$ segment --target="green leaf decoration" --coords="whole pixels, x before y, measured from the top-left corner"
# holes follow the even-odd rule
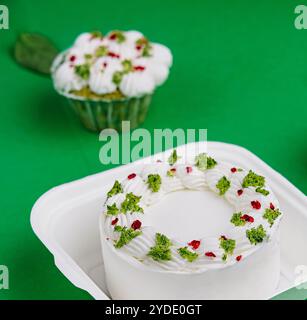
[[[252,171],[250,170],[248,174],[247,174],[243,180],[242,187],[245,188],[250,186],[255,187],[260,187],[260,188],[264,187],[265,183],[265,178],[262,176],[258,175]]]
[[[224,195],[229,188],[230,186],[230,182],[224,175],[218,182],[216,185],[217,189],[219,189],[219,195]]]
[[[261,224],[257,228],[253,228],[249,230],[246,231],[246,235],[249,240],[251,244],[257,245],[259,243],[263,242],[263,241],[266,236],[266,232]]]
[[[187,260],[187,261],[191,262],[195,261],[198,257],[198,254],[195,252],[191,252],[187,247],[183,247],[178,249],[178,252],[182,258]]]
[[[125,214],[128,212],[132,213],[134,212],[138,212],[143,213],[143,209],[139,206],[139,202],[141,198],[141,196],[137,196],[132,193],[127,193],[126,196],[125,200],[122,202],[121,207],[121,211]]]
[[[149,174],[148,177],[147,183],[152,192],[158,192],[160,189],[162,181],[161,180],[161,176],[158,174]]]
[[[265,196],[269,195],[270,192],[268,190],[258,187],[257,187],[255,191],[258,193],[260,193],[264,195]]]
[[[123,189],[119,181],[117,180],[116,180],[113,186],[109,192],[107,194],[108,197],[111,197],[119,193],[122,193],[123,191]]]
[[[221,237],[220,240],[220,247],[224,250],[224,254],[222,258],[222,260],[226,260],[228,255],[232,255],[236,245],[236,241],[232,239],[226,239],[223,237]]]
[[[137,231],[131,228],[116,226],[114,229],[115,232],[120,232],[120,237],[116,243],[114,244],[115,248],[121,248],[132,240],[138,236],[142,234],[142,232],[141,231]]]
[[[277,209],[273,210],[269,208],[265,209],[265,212],[263,216],[264,219],[268,220],[268,223],[269,221],[271,228],[272,226],[273,225],[275,220],[281,215],[281,212]]]
[[[242,214],[241,212],[237,212],[239,213],[234,213],[231,219],[231,223],[232,223],[236,226],[244,226],[246,223],[246,221],[242,219],[241,220]]]
[[[88,80],[90,75],[90,64],[86,63],[81,65],[76,65],[74,71],[75,69],[75,73],[80,77],[85,80]]]
[[[150,248],[150,250],[147,255],[151,257],[153,260],[158,261],[166,261],[171,260],[171,252],[170,248],[172,244],[170,240],[165,235],[158,233],[156,233],[155,246]]]
[[[35,33],[21,33],[17,39],[14,49],[14,56],[17,62],[24,67],[40,73],[49,75],[52,63],[59,52],[53,43],[46,37],[42,35]]]
[[[170,156],[169,155],[168,161],[170,165],[174,165],[180,157],[178,157],[176,149],[175,148]]]
[[[119,213],[119,209],[117,207],[115,203],[111,204],[113,205],[108,205],[107,208],[107,213],[105,214],[113,216],[118,214]]]

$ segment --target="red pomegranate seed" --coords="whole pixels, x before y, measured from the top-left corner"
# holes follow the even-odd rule
[[[226,236],[222,235],[220,238],[220,239],[227,240]]]
[[[119,219],[118,218],[114,218],[116,219],[112,220],[111,224],[114,225],[118,222]]]
[[[137,71],[144,71],[145,69],[145,67],[143,66],[134,66],[134,70]]]
[[[142,224],[140,220],[136,220],[131,224],[131,228],[135,230],[140,229]]]
[[[103,65],[104,68],[106,68],[108,64],[106,63],[108,62],[104,62]]]
[[[159,159],[155,162],[159,163],[163,162]]]
[[[69,60],[71,61],[69,62],[74,62],[76,60],[76,56],[75,55],[71,55],[73,56],[70,56]]]
[[[273,203],[270,203],[270,209],[273,210],[275,209],[275,205],[274,207]]]
[[[198,247],[200,246],[200,241],[198,240],[193,240],[187,244],[190,246],[195,250],[199,248]]]
[[[108,237],[106,238],[107,242],[110,238]]]
[[[142,49],[142,46],[141,45],[137,45],[136,47],[136,51],[137,49],[138,51]]]
[[[176,172],[176,168],[171,168],[170,171],[172,172]]]
[[[231,172],[234,173],[238,170],[234,167],[232,169],[231,167]]]
[[[236,257],[236,259],[238,262],[242,259],[242,255],[240,255]]]
[[[117,37],[116,33],[114,33],[110,35],[109,38],[111,40],[115,40]]]
[[[216,255],[212,252],[205,252],[205,256],[210,257],[216,257]]]
[[[186,171],[187,173],[191,173],[192,171],[192,167],[186,167]]]
[[[259,210],[261,207],[261,203],[260,202],[256,200],[257,201],[251,201],[251,206],[255,209]]]
[[[128,175],[128,180],[134,179],[136,176],[136,174],[134,173],[132,173]]]
[[[241,189],[239,190],[237,190],[238,197],[239,195],[240,197],[243,193],[243,190]]]
[[[245,214],[240,218],[243,220],[247,222],[253,223],[254,222],[254,218],[253,217],[246,214]]]
[[[119,59],[120,57],[120,55],[113,52],[108,52],[108,56],[110,56],[110,57]]]

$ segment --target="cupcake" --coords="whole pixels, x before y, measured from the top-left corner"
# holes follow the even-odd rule
[[[137,31],[112,31],[104,36],[99,32],[83,33],[77,37],[72,47],[59,54],[55,59],[52,65],[51,72],[55,89],[60,94],[66,97],[86,128],[97,131],[107,128],[113,128],[121,131],[121,121],[130,121],[130,127],[134,128],[144,121],[150,104],[153,93],[156,87],[164,83],[168,76],[172,61],[172,55],[169,49],[162,44],[152,43],[141,33]]]

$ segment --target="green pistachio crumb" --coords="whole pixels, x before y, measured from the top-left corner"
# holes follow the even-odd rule
[[[123,75],[123,73],[119,71],[115,71],[117,72],[114,72],[112,80],[114,84],[119,85],[121,83]]]
[[[210,157],[207,157],[207,169],[211,169],[214,168],[217,163],[216,160]]]
[[[220,240],[220,246],[224,251],[224,253],[223,260],[226,260],[228,255],[232,255],[236,245],[236,241],[232,239],[226,239],[223,237],[221,237]],[[225,255],[225,259],[224,258]]]
[[[192,262],[198,258],[198,254],[196,252],[192,252],[186,247],[182,247],[177,250],[181,257],[187,260],[187,261]]]
[[[260,187],[257,187],[255,191],[258,193],[260,193],[264,195],[265,196],[267,196],[269,193],[269,191]]]
[[[170,165],[174,165],[180,157],[178,157],[176,149],[175,148],[170,156],[169,155],[168,161]]]
[[[85,54],[84,57],[86,60],[89,60],[93,57],[92,54]]]
[[[265,184],[265,178],[262,176],[258,175],[252,171],[250,170],[248,174],[247,174],[243,180],[242,187],[245,188],[251,186],[255,187],[259,187],[262,188]]]
[[[263,216],[264,219],[268,220],[268,223],[269,221],[271,228],[272,226],[273,225],[275,220],[281,215],[281,212],[277,209],[273,210],[269,208],[265,209],[265,212]]]
[[[115,35],[116,37],[116,41],[119,43],[121,43],[125,41],[126,39],[126,38],[123,32],[118,30],[114,30],[116,31],[112,31],[112,35]]]
[[[103,34],[99,31],[92,31],[91,34],[92,38],[103,38]]]
[[[110,216],[117,215],[119,213],[119,209],[117,207],[115,203],[111,204],[113,205],[108,205],[107,208],[107,215],[112,215]]]
[[[75,73],[80,77],[85,80],[88,80],[90,75],[90,65],[87,63],[80,65],[76,65],[74,69]]]
[[[135,230],[131,228],[116,226],[114,229],[114,231],[119,232],[121,233],[119,238],[114,245],[116,249],[117,248],[120,248],[127,244],[132,240],[138,236],[142,234],[142,232],[138,230]]]
[[[95,51],[95,56],[97,57],[101,57],[106,55],[108,50],[107,51],[107,47],[103,46],[99,46]]]
[[[128,212],[132,213],[134,212],[138,212],[143,213],[143,209],[138,204],[141,198],[141,196],[137,196],[132,193],[127,193],[126,196],[125,200],[122,202],[121,207],[121,213],[122,211],[125,215]]]
[[[246,223],[246,221],[242,219],[241,220],[242,214],[241,212],[237,212],[239,213],[235,213],[232,215],[231,222],[232,223],[236,226],[244,226]]]
[[[170,248],[172,244],[170,240],[165,235],[158,233],[156,233],[155,244],[155,246],[150,248],[150,249],[147,255],[151,257],[153,260],[158,261],[166,261],[171,260],[171,252]]]
[[[208,157],[206,153],[202,153],[195,157],[195,162],[196,168],[197,166],[199,170],[204,171],[207,169],[210,169],[214,167],[217,163],[213,158],[209,157]]]
[[[133,70],[133,66],[131,60],[125,59],[127,60],[122,61],[123,71],[124,73],[128,73],[132,71]]]
[[[167,172],[167,176],[170,177],[174,177],[176,172],[173,170],[168,170]]]
[[[116,180],[112,188],[111,189],[107,194],[108,198],[109,197],[113,196],[119,193],[122,193],[123,191],[122,187],[118,180]]]
[[[205,171],[207,168],[207,155],[204,153],[202,153],[198,155],[195,158],[195,166],[201,171]]]
[[[217,189],[219,189],[220,192],[219,193],[220,195],[224,195],[229,188],[230,186],[230,182],[224,175],[218,182],[216,185]]]
[[[158,174],[149,174],[148,176],[147,183],[152,192],[158,192],[160,189],[162,181],[161,180],[161,176]]]
[[[246,235],[249,240],[251,244],[255,244],[255,245],[259,243],[263,242],[263,241],[266,236],[266,232],[261,224],[257,228],[253,228],[249,230],[246,231]]]

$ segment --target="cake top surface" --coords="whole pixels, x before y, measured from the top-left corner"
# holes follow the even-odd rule
[[[105,99],[123,99],[129,97],[137,97],[152,93],[156,87],[162,84],[167,78],[169,73],[169,69],[172,64],[172,55],[169,49],[164,45],[150,42],[143,34],[137,31],[122,31],[114,30],[105,35],[100,32],[89,32],[80,34],[77,38],[72,46],[57,56],[53,63],[51,71],[55,88],[59,93],[81,99],[90,99],[94,100]]]
[[[143,165],[139,172],[131,172],[126,178],[121,181],[116,180],[108,192],[103,211],[103,237],[116,252],[130,257],[140,264],[155,270],[171,272],[199,272],[211,269],[223,268],[238,263],[243,259],[257,250],[274,235],[282,217],[277,200],[267,183],[265,178],[251,170],[247,170],[226,162],[217,160],[204,154],[199,154],[191,164],[180,163],[179,156],[174,149],[167,162],[159,162]],[[163,201],[167,203],[168,195],[189,190],[195,190],[203,192],[210,191],[228,202],[232,209],[232,213],[227,218],[230,226],[219,234],[200,237],[193,237],[186,241],[172,237],[167,233],[155,229],[147,217],[154,214],[154,205]],[[198,223],[205,223],[210,224],[210,218],[206,222],[201,215]],[[164,228],[171,230],[176,223],[175,221]],[[201,214],[203,208],[194,208],[191,202],[191,210],[197,210]],[[186,219],[189,220],[189,212],[186,212]]]

